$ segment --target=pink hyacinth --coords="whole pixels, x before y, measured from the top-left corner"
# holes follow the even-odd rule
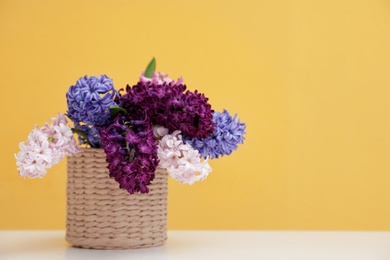
[[[176,131],[171,134],[165,135],[161,140],[158,146],[158,154],[160,162],[159,167],[166,168],[169,173],[171,177],[183,183],[187,183],[191,185],[195,182],[204,180],[212,170],[208,162],[207,157],[203,162],[198,151],[194,149],[188,144],[184,144],[181,136],[180,131]]]
[[[16,163],[18,167],[19,176],[34,178],[41,178],[46,175],[47,169],[58,163],[60,161],[66,156],[70,156],[81,151],[81,150],[77,145],[70,127],[66,125],[67,121],[65,117],[62,114],[58,113],[58,118],[51,118],[52,124],[45,123],[44,127],[39,129],[37,125],[35,127],[30,133],[26,142],[21,142],[19,146],[21,151],[16,154],[15,157],[17,161]]]
[[[144,76],[145,72],[142,72],[140,79],[140,82],[146,83],[147,82],[151,82],[157,85],[160,85],[165,83],[169,83],[173,82],[173,85],[176,85],[183,84],[184,81],[182,77],[179,77],[176,82],[167,76],[169,75],[161,72],[153,72],[153,74],[152,78],[148,78]]]

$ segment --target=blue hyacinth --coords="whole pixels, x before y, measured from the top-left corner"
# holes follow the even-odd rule
[[[105,75],[101,75],[100,77],[94,76],[90,77],[86,76],[78,80],[75,85],[71,86],[66,94],[68,108],[67,115],[74,123],[76,125],[84,124],[91,126],[103,126],[108,124],[110,120],[110,114],[109,110],[110,106],[117,106],[113,99],[117,93],[113,86],[112,80]]]
[[[237,115],[231,116],[228,111],[224,110],[222,113],[218,112],[214,112],[213,117],[213,121],[216,125],[213,134],[209,137],[204,139],[184,137],[185,142],[190,144],[193,148],[199,151],[202,157],[217,158],[220,156],[229,155],[238,148],[238,144],[243,144],[246,125],[237,119]]]

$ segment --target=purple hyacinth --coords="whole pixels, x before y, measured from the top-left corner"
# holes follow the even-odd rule
[[[167,128],[172,132],[178,130],[191,137],[205,138],[211,135],[214,130],[213,115],[213,111],[210,104],[208,103],[208,99],[204,95],[197,92],[186,91],[186,86],[182,84],[172,83],[155,84],[151,82],[140,82],[133,87],[127,86],[126,93],[119,98],[117,102],[133,117],[140,114],[142,117],[145,111],[146,117],[150,119],[152,124],[161,125]]]
[[[157,140],[153,133],[150,121],[148,119],[142,120],[133,120],[127,115],[118,114],[115,118],[113,123],[109,126],[100,128],[101,137],[106,155],[106,160],[108,163],[108,168],[111,176],[120,184],[120,188],[125,189],[131,194],[138,192],[145,193],[149,192],[148,186],[155,177],[155,171],[159,162],[157,154]]]
[[[187,136],[183,136],[184,140],[191,145],[194,149],[198,150],[203,157],[217,158],[220,156],[229,155],[237,149],[238,144],[242,144],[245,139],[243,135],[245,134],[246,125],[238,120],[237,115],[231,116],[225,109],[222,113],[214,112],[213,116],[213,120],[216,124],[213,134],[209,137],[203,139],[195,138],[191,138]]]
[[[94,76],[90,77],[86,76],[78,80],[75,85],[71,86],[66,94],[68,108],[67,115],[76,125],[80,125],[80,123],[93,126],[101,126],[106,125],[110,119],[109,107],[116,105],[114,98],[117,93],[113,86],[113,83],[111,79],[105,75],[101,75],[100,77]]]

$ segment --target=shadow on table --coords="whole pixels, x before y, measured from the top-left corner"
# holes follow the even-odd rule
[[[95,259],[93,260],[102,259],[133,259],[141,260],[166,259],[166,247],[162,246],[150,248],[130,249],[107,250],[93,249],[88,249],[80,248],[69,246],[66,250],[65,259]]]
[[[184,253],[191,248],[197,247],[197,243],[191,240],[191,237],[169,237],[165,244],[161,246],[148,248],[132,249],[105,250],[95,249],[88,249],[73,247],[68,244],[68,248],[66,250],[65,259],[92,259],[96,260],[101,259],[123,259],[152,260],[156,259],[161,260],[167,259],[171,256]]]

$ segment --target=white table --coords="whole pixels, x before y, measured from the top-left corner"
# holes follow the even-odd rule
[[[333,260],[358,260],[362,259],[373,260],[390,260],[390,232],[354,232],[318,231],[168,231],[168,242],[163,246],[145,249],[119,250],[97,250],[74,248],[64,241],[65,231],[0,231],[0,260],[29,259],[49,260],[54,259],[73,259],[92,260],[107,259],[111,260],[118,259],[135,259],[139,260],[168,259],[202,259],[234,259],[243,260],[247,259],[276,260],[282,259],[295,260],[303,260],[307,259],[314,260],[328,259]]]

